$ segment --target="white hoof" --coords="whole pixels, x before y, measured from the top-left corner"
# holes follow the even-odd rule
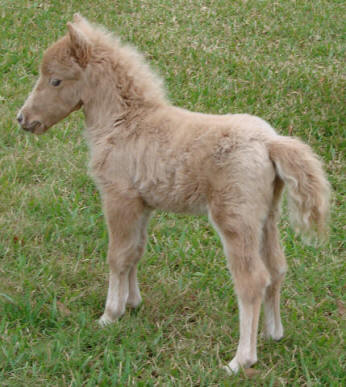
[[[272,340],[278,341],[282,339],[284,335],[283,328],[281,324],[278,328],[272,327],[266,330],[265,334],[265,338],[270,339],[274,339]]]
[[[136,308],[141,304],[142,300],[142,299],[140,296],[139,298],[131,300],[129,298],[127,301],[127,306],[131,308]]]
[[[236,355],[228,365],[222,367],[224,368],[229,375],[238,373],[241,367],[245,368],[249,368],[250,367],[257,362],[257,356],[253,357],[249,357],[239,360]]]
[[[115,320],[111,318],[105,314],[104,313],[98,321],[99,326],[103,328],[104,327],[110,324],[115,322],[117,320]]]
[[[226,365],[222,367],[227,373],[229,375],[235,374],[237,373],[239,369],[234,370],[228,365]]]
[[[280,334],[280,332],[272,335],[271,334],[271,338],[276,341],[278,341],[282,339],[284,335],[283,335],[282,331]]]
[[[235,357],[229,364],[223,367],[229,375],[238,373],[240,366],[240,365],[237,359]]]

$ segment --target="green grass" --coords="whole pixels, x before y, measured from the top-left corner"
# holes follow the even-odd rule
[[[343,201],[345,166],[345,74],[344,70],[345,2],[335,0],[291,1],[250,0],[246,1],[130,0],[58,1],[0,0],[0,78],[0,386],[125,386],[231,386],[252,385],[345,386],[344,318],[343,295],[345,288],[345,205]],[[142,50],[165,79],[172,103],[194,110],[217,113],[248,112],[265,118],[282,134],[293,134],[307,141],[324,160],[334,193],[330,241],[321,248],[306,247],[291,231],[284,215],[281,226],[283,242],[290,267],[283,289],[282,313],[286,336],[279,344],[258,338],[259,361],[254,368],[258,371],[251,380],[247,375],[228,376],[221,368],[234,354],[239,334],[236,301],[219,239],[204,219],[158,213],[150,222],[148,247],[139,271],[143,303],[137,311],[128,312],[117,324],[100,330],[95,322],[104,307],[107,282],[106,248],[107,236],[98,193],[87,173],[87,148],[82,135],[83,117],[77,112],[41,137],[30,136],[17,127],[14,117],[34,84],[44,49],[66,31],[66,23],[76,11],[116,32]]]

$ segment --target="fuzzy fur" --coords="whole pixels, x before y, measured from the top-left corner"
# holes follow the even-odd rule
[[[286,184],[293,219],[300,231],[323,233],[328,212],[329,186],[322,169],[321,163],[308,146],[296,139],[278,136],[272,127],[260,118],[246,114],[212,115],[191,112],[171,105],[165,96],[161,80],[151,70],[137,51],[125,45],[102,29],[94,26],[77,14],[73,23],[68,23],[68,34],[47,50],[42,61],[40,78],[18,115],[22,128],[40,134],[75,110],[83,107],[86,119],[86,133],[91,153],[90,169],[101,192],[109,233],[108,261],[110,268],[109,289],[104,313],[99,322],[103,325],[114,321],[124,313],[126,305],[136,307],[141,301],[137,278],[137,264],[144,251],[146,238],[146,225],[153,209],[207,215],[221,237],[238,298],[240,317],[240,339],[235,357],[225,368],[230,372],[237,372],[240,367],[249,367],[257,360],[256,343],[259,314],[262,300],[264,304],[266,336],[279,340],[284,333],[280,317],[280,288],[286,269],[285,259],[279,240],[277,226],[281,194]],[[53,80],[60,80],[61,84],[53,86]]]

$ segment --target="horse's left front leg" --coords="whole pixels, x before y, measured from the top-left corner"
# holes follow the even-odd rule
[[[126,303],[133,300],[128,300],[130,291],[134,284],[129,282],[135,281],[134,274],[136,271],[135,267],[144,249],[143,228],[145,228],[148,217],[148,213],[140,198],[126,195],[116,195],[112,194],[104,194],[104,209],[108,227],[109,237],[109,243],[107,260],[110,268],[109,285],[105,309],[104,313],[99,321],[100,325],[106,325],[118,319],[125,311]]]
[[[142,300],[140,293],[137,277],[137,265],[143,254],[145,250],[146,243],[147,237],[147,232],[146,227],[151,214],[151,210],[146,210],[142,217],[142,223],[140,227],[141,231],[141,238],[138,244],[138,248],[134,256],[134,263],[129,272],[128,279],[129,277],[129,293],[127,301],[127,306],[132,307],[130,308],[135,308],[139,306]]]

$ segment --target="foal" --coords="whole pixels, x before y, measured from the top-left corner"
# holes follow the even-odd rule
[[[309,147],[296,139],[279,136],[269,124],[257,117],[241,114],[217,116],[191,112],[172,106],[166,98],[160,81],[134,49],[121,45],[118,40],[76,14],[73,23],[68,23],[68,33],[45,52],[41,66],[39,80],[19,113],[17,118],[23,129],[39,135],[75,110],[83,108],[86,120],[86,134],[91,152],[90,168],[101,193],[109,234],[108,262],[110,268],[109,289],[104,313],[100,320],[101,326],[115,321],[124,313],[126,305],[137,307],[141,301],[137,280],[137,266],[145,247],[147,222],[153,209],[208,215],[210,220],[220,235],[233,279],[238,301],[240,317],[240,339],[235,357],[226,367],[228,372],[237,372],[240,367],[249,367],[257,361],[256,345],[258,323],[261,304],[264,300],[265,336],[278,340],[284,335],[280,315],[280,286],[286,271],[286,261],[279,242],[277,226],[281,193],[285,184],[288,190],[288,199],[293,221],[299,231],[323,233],[329,206],[329,187],[320,162]]]

